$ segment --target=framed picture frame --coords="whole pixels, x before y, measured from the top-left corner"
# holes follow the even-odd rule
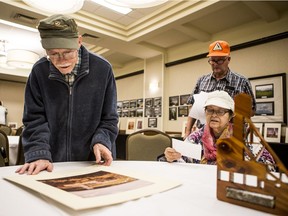
[[[265,123],[264,126],[264,139],[268,142],[273,142],[280,143],[281,137],[281,123]]]
[[[135,119],[133,118],[129,118],[128,120],[127,118],[126,133],[126,134],[130,134],[134,132],[135,132],[136,125],[135,124]]]
[[[129,103],[129,107],[132,108],[136,108],[137,102],[136,100],[130,100]]]
[[[153,105],[153,98],[146,98],[145,101],[145,107],[152,107]]]
[[[185,94],[187,95],[180,95],[180,105],[188,105],[188,100],[190,96],[190,94]]]
[[[179,106],[178,109],[178,117],[187,117],[189,113],[189,111],[188,106]]]
[[[117,101],[117,110],[121,110],[123,106],[123,102],[121,101]]]
[[[154,105],[153,103],[154,107],[161,107],[162,105],[162,97],[157,97],[155,98],[154,99]]]
[[[144,124],[143,119],[136,119],[136,131],[144,129],[143,128],[143,122]]]
[[[254,125],[262,137],[263,137],[263,123],[254,123]],[[253,143],[259,143],[260,142],[260,138],[258,138],[254,133],[253,136]]]
[[[137,108],[143,108],[143,98],[141,99],[137,99]]]
[[[251,118],[253,122],[276,123],[287,124],[287,103],[286,96],[287,92],[286,87],[286,73],[279,73],[281,74],[276,74],[258,77],[249,78],[252,88],[254,94],[256,99],[256,110],[255,115]]]
[[[179,104],[179,96],[170,96],[169,99],[169,106],[178,106]]]
[[[170,107],[169,110],[169,120],[177,120],[177,107]]]
[[[130,101],[126,100],[127,101],[123,101],[122,104],[122,108],[124,109],[128,109],[130,105]]]
[[[273,101],[271,102],[256,102],[256,106],[255,115],[261,116],[266,115],[272,115],[272,117],[275,113],[274,112],[274,103]]]
[[[157,126],[157,118],[148,118],[148,127],[151,128],[156,128]]]

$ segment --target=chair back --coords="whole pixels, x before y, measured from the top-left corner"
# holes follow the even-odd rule
[[[172,146],[172,138],[168,135],[161,131],[154,129],[144,129],[133,133],[128,136],[126,140],[126,160],[150,161],[156,161],[158,156],[164,153],[165,149]]]
[[[16,136],[20,136],[21,135],[24,128],[24,125],[23,125],[18,128],[17,129],[15,134]]]
[[[25,162],[24,152],[23,148],[22,139],[22,134],[20,134],[18,146],[18,150],[16,162],[16,165],[23,165]]]
[[[9,143],[8,138],[5,132],[1,130],[0,131],[0,167],[5,166],[9,166]]]
[[[1,129],[4,133],[5,132],[6,135],[8,136],[12,134],[12,130],[8,125],[0,124],[0,131]]]

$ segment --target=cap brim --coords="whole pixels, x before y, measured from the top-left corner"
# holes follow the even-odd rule
[[[218,98],[213,98],[215,99],[208,99],[204,106],[205,107],[211,105],[220,107],[225,109],[232,110],[233,112],[233,108],[228,105],[226,105],[228,104]]]
[[[42,38],[41,43],[43,48],[46,49],[78,49],[79,47],[78,38]]]
[[[218,52],[214,52],[209,54],[208,53],[207,57],[216,56],[229,56],[229,53]]]

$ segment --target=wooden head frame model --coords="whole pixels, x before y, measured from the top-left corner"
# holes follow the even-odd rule
[[[219,139],[217,143],[217,198],[223,201],[242,206],[278,215],[288,215],[288,174],[287,169],[258,131],[250,119],[251,115],[251,97],[245,94],[240,94],[235,97],[235,113],[233,131],[233,136],[227,139]],[[268,165],[256,161],[265,147],[274,158],[278,172],[271,172]],[[261,149],[258,153],[254,154],[251,152],[246,144],[254,145],[253,138],[253,137],[257,136],[264,148]],[[245,128],[249,127],[250,132],[247,138]],[[245,159],[248,155],[249,160]]]

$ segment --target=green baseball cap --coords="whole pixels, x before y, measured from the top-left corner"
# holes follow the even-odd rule
[[[58,14],[56,14],[42,20],[40,20],[38,27],[37,27],[40,34],[42,46],[45,49],[77,49],[79,48],[78,37],[78,30],[77,25],[74,19],[66,15]]]

